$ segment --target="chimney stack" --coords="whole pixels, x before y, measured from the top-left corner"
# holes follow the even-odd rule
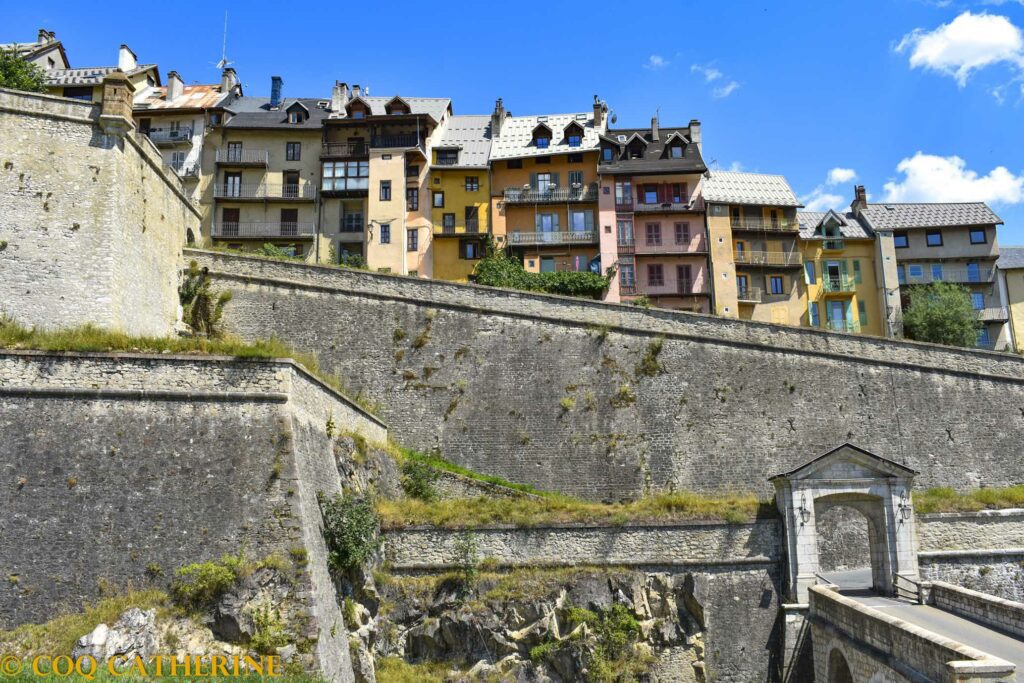
[[[607,106],[600,100],[598,95],[594,94],[593,108],[594,126],[598,129],[602,129],[606,126],[606,122],[604,120],[604,114],[607,110]]]
[[[334,116],[343,116],[349,99],[348,85],[337,80],[332,91],[332,98],[331,109]]]
[[[270,108],[275,109],[280,108],[282,97],[283,79],[279,76],[272,76],[272,83],[270,101]]]
[[[118,69],[126,73],[135,70],[137,67],[137,57],[133,51],[125,44],[121,44],[119,49],[118,60]]]
[[[865,186],[861,185],[856,185],[854,189],[855,191],[855,198],[851,205],[851,210],[857,215],[861,210],[867,206],[866,191]]]
[[[689,122],[689,130],[691,142],[697,145],[698,153],[702,153],[702,145],[701,124],[699,120],[694,119]]]
[[[183,90],[184,84],[178,73],[172,70],[167,74],[166,101],[170,102],[177,99],[183,95]]]
[[[45,28],[41,28],[38,32],[37,42],[41,44],[46,44],[52,42],[55,38],[55,34],[46,30]]]
[[[361,96],[361,88],[359,84],[354,84],[352,87],[352,97],[357,98]]]
[[[657,116],[651,118],[651,131],[652,141],[658,141],[660,133],[659,130],[659,121]]]
[[[228,67],[223,69],[221,81],[221,93],[224,94],[232,93],[238,83],[237,74],[233,68]]]
[[[506,115],[502,98],[498,98],[496,101],[494,110],[491,116],[491,139],[497,138],[500,134],[504,119]]]

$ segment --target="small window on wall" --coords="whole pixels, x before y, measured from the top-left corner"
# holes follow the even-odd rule
[[[506,164],[508,169],[519,169],[523,168],[523,159],[509,159]]]
[[[894,235],[894,242],[895,248],[909,248],[909,240],[907,232],[895,232]]]
[[[974,310],[981,310],[985,308],[985,300],[984,293],[980,292],[972,292],[971,295],[972,305]]]
[[[942,230],[928,230],[926,233],[926,243],[928,247],[932,247],[943,246]]]
[[[583,163],[583,153],[572,153],[568,155],[568,163]]]
[[[815,263],[812,261],[805,262],[806,283],[810,285],[816,284],[816,280]]]
[[[418,211],[419,207],[419,192],[418,188],[407,188],[406,192],[407,200],[407,207],[409,211]]]
[[[784,295],[784,278],[781,276],[769,276],[769,290],[772,295]]]
[[[460,258],[467,260],[476,260],[482,258],[482,244],[477,241],[464,241],[460,243]]]
[[[864,301],[859,301],[858,306],[859,322],[862,328],[868,324],[868,321],[866,309],[866,305]]]
[[[663,266],[660,264],[649,264],[647,269],[648,279],[648,285],[653,287],[662,286],[664,285],[664,277]]]
[[[418,230],[414,229],[410,229],[407,233],[407,251],[414,252],[418,251]]]
[[[810,302],[808,307],[809,315],[809,323],[811,327],[819,327],[820,325],[819,311],[817,302]]]
[[[691,238],[689,222],[680,222],[675,224],[675,243],[678,245],[685,245],[689,244]]]
[[[976,228],[970,230],[970,244],[984,244],[987,242],[986,231],[982,228]]]
[[[385,223],[380,225],[380,244],[391,244],[391,228],[389,223]]]
[[[479,176],[466,176],[465,179],[465,190],[467,191],[474,192],[479,191],[480,187],[479,180]]]
[[[286,145],[286,161],[299,161],[301,158],[301,142],[288,142]]]
[[[444,208],[445,204],[444,193],[443,191],[433,191],[433,199],[432,206],[435,208]]]
[[[391,201],[391,180],[380,180],[380,201]]]

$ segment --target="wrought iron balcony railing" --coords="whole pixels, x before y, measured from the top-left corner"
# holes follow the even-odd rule
[[[747,250],[734,252],[735,263],[739,265],[776,266],[800,266],[802,263],[802,258],[800,252],[762,251],[748,251]]]
[[[731,218],[730,225],[732,230],[766,231],[773,232],[797,232],[800,226],[796,220],[783,217],[780,217],[774,220],[759,218]]]
[[[822,280],[823,291],[827,293],[843,293],[854,292],[856,288],[856,281],[852,278],[843,276],[837,277],[825,276]]]
[[[363,157],[368,156],[368,145],[364,142],[328,142],[322,144],[321,156],[328,157]]]
[[[217,149],[215,157],[215,162],[222,164],[249,165],[266,165],[268,161],[268,154],[267,150],[249,150],[227,149]]]
[[[859,322],[854,320],[835,319],[825,321],[824,329],[837,332],[854,333],[859,333],[861,328]]]
[[[506,188],[503,195],[505,203],[512,204],[557,203],[572,202],[592,202],[597,201],[598,195],[596,183],[586,186],[567,188],[554,188],[538,189],[526,187],[522,188]]]
[[[758,287],[745,287],[747,288],[739,287],[737,293],[739,302],[747,302],[760,303],[762,300],[762,289]]]
[[[990,268],[951,268],[943,267],[939,270],[935,270],[927,265],[922,265],[920,274],[914,274],[909,267],[905,267],[905,277],[901,278],[900,284],[925,284],[933,282],[981,283],[993,281],[994,270]]]
[[[190,126],[189,128],[181,128],[174,130],[150,130],[147,134],[150,140],[157,145],[163,145],[192,144],[193,129]]]
[[[676,292],[681,295],[700,294],[707,294],[707,284],[703,281],[698,282],[698,281],[691,279],[682,279],[677,281]]]
[[[824,251],[840,251],[844,249],[845,243],[843,239],[824,239],[822,247]]]
[[[422,141],[418,135],[414,134],[398,134],[396,135],[387,135],[373,136],[371,139],[371,146],[375,148],[401,148],[420,147]]]
[[[217,183],[214,188],[215,198],[220,199],[271,199],[294,200],[311,200],[315,198],[316,187],[312,183],[278,185],[266,184],[233,184]]]
[[[303,238],[309,238],[315,235],[315,224],[310,222],[222,222],[213,224],[212,235],[216,238],[236,238],[243,239],[266,238],[286,238],[290,237]]]
[[[578,244],[593,243],[598,239],[595,231],[570,231],[536,232],[512,231],[507,234],[508,244],[513,246],[538,245]]]

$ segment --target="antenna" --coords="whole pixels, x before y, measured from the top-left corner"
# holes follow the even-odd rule
[[[221,70],[233,63],[227,59],[226,47],[227,41],[227,36],[228,14],[226,10],[225,12],[224,29],[222,51],[222,57],[220,61],[216,63],[216,67]]]

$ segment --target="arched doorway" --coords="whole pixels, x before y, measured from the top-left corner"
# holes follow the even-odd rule
[[[853,678],[848,664],[841,651],[837,648],[833,648],[830,652],[828,666],[828,683],[853,683]]]
[[[818,576],[844,589],[884,591],[887,584],[885,577],[891,573],[889,539],[886,533],[885,504],[881,497],[860,493],[837,493],[819,497],[814,500]]]

